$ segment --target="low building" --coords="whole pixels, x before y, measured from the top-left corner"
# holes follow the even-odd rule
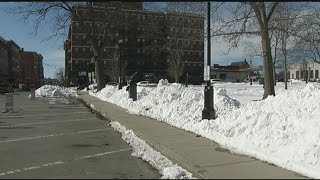
[[[318,62],[308,62],[304,63],[297,63],[290,66],[290,77],[289,78],[297,80],[302,80],[315,81],[319,81],[319,77],[320,63]]]
[[[254,71],[250,69],[250,66],[246,60],[238,62],[233,62],[229,65],[225,66],[221,66],[217,64],[214,64],[214,66],[211,66],[211,78],[216,79],[221,79],[222,81],[229,82],[242,82],[246,79],[254,76],[253,72]]]

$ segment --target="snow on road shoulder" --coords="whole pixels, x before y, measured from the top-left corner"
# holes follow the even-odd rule
[[[35,95],[37,97],[68,97],[75,96],[76,94],[76,92],[74,88],[68,88],[52,85],[44,85],[37,89],[36,88]]]
[[[114,122],[110,122],[111,127],[112,127],[116,130],[122,134],[122,139],[126,141],[132,148],[133,151],[132,156],[139,157],[146,161],[158,170],[162,176],[161,179],[195,179],[190,172],[189,172],[177,165],[172,163],[172,162],[160,153],[154,150],[141,139],[136,136],[132,130],[128,130],[117,122],[113,121]]]
[[[237,153],[248,155],[313,178],[320,178],[320,102],[320,89],[318,85],[310,83],[306,85],[295,81],[288,90],[277,90],[277,94],[275,97],[271,96],[262,101],[255,101],[241,105],[237,100],[233,99],[228,96],[228,86],[224,87],[215,87],[214,94],[214,105],[218,118],[214,120],[202,120],[201,115],[203,108],[203,90],[192,88],[186,88],[179,84],[163,84],[159,83],[157,88],[150,89],[138,87],[138,101],[133,101],[128,97],[128,93],[123,89],[119,91],[117,89],[105,88],[99,92],[90,94],[104,100],[118,105],[134,113],[151,117],[182,129],[193,132],[216,142],[225,148]],[[236,96],[236,89],[243,88],[243,84],[233,85],[232,94]],[[254,90],[250,89],[247,94],[243,94],[247,91],[239,91],[240,95],[244,95],[250,97],[252,91],[258,92],[258,89]],[[260,88],[248,86],[244,88]]]

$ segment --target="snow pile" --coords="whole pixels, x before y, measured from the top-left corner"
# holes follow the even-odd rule
[[[132,130],[128,130],[117,122],[110,122],[111,127],[112,127],[116,130],[122,134],[122,139],[126,141],[132,148],[133,151],[132,156],[139,157],[146,161],[158,170],[162,176],[161,179],[193,179],[192,174],[184,169],[177,165],[172,163],[169,159],[162,155],[158,152],[154,150],[142,140],[135,135]]]
[[[42,86],[35,91],[35,96],[38,97],[66,97],[75,96],[76,92],[73,88],[66,88],[58,86],[50,85],[46,85]]]
[[[240,153],[257,157],[261,159],[295,171],[310,177],[320,178],[320,123],[319,118],[320,116],[319,105],[320,89],[309,83],[304,89],[295,89],[288,91],[282,91],[274,97],[272,95],[263,101],[250,103],[245,106],[219,118],[211,127],[217,127],[219,131],[212,131],[211,135],[202,133],[202,135],[215,140],[226,147]]]
[[[203,89],[191,88],[186,88],[182,85],[178,84],[168,84],[159,82],[158,86],[150,89],[142,88],[138,88],[138,101],[133,101],[128,98],[128,93],[125,89],[119,90],[106,87],[97,93],[90,92],[91,95],[118,105],[129,110],[130,112],[147,116],[172,125],[195,133],[207,138],[215,141],[225,148],[237,153],[253,156],[266,161],[313,178],[320,178],[320,110],[320,87],[311,83],[307,85],[300,83],[293,84],[288,90],[276,91],[276,97],[271,96],[262,101],[252,101],[246,104],[240,105],[239,101],[233,99],[228,96],[228,87],[219,87],[215,86],[214,95],[214,105],[218,118],[214,120],[201,120],[201,114],[203,107]],[[243,87],[243,84],[238,84],[238,88],[234,85],[234,89]],[[240,97],[244,95],[239,91]],[[252,85],[251,88],[259,88]],[[249,90],[248,93],[256,90]],[[250,97],[250,93],[245,96]]]

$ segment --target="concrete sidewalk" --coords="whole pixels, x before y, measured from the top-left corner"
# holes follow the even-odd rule
[[[128,129],[132,129],[136,135],[157,151],[158,151],[172,161],[192,173],[195,177],[205,179],[221,178],[244,179],[275,179],[300,179],[307,178],[294,172],[283,169],[274,165],[263,162],[254,158],[245,156],[232,154],[227,150],[222,148],[216,143],[207,139],[181,129],[176,128],[168,124],[143,116],[128,114],[126,110],[114,104],[103,101],[90,95],[86,92],[78,91],[79,98],[89,105],[92,104],[97,111],[105,115],[106,118],[112,121],[117,121]]]

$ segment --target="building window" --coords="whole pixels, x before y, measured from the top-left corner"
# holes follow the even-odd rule
[[[313,70],[310,70],[309,74],[310,78],[313,78]]]
[[[82,49],[84,53],[86,48],[84,46]]]
[[[139,50],[138,48],[137,53],[139,53],[140,55],[141,51],[140,48]]]
[[[292,74],[292,79],[294,79],[294,74]]]
[[[319,78],[319,70],[315,70],[315,78]]]
[[[142,39],[142,42],[145,42],[145,39]]]
[[[128,38],[125,38],[125,41],[128,42]]]
[[[76,46],[75,51],[78,52],[78,48]]]
[[[108,49],[104,48],[104,52],[108,51],[106,50]]]
[[[299,71],[296,71],[296,79],[299,79]]]
[[[86,35],[83,35],[84,40],[86,37]]]
[[[138,37],[137,41],[140,42],[140,39]]]

